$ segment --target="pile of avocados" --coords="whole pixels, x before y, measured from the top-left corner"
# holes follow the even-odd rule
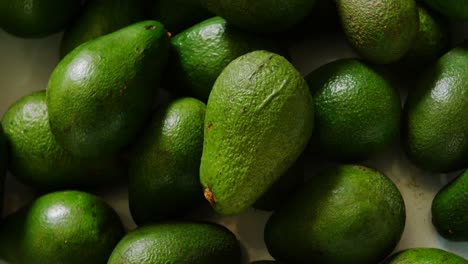
[[[438,192],[432,203],[432,223],[443,239],[468,242],[468,171],[463,171],[468,165],[468,42],[451,43],[450,24],[468,20],[468,2],[455,0],[40,0],[0,0],[0,29],[19,38],[41,38],[63,31],[58,63],[50,76],[47,87],[36,87],[34,93],[24,95],[11,105],[0,121],[0,186],[3,191],[6,171],[37,194],[33,201],[2,219],[0,223],[0,259],[12,264],[241,264],[248,259],[237,236],[225,226],[194,217],[202,207],[209,208],[209,214],[238,215],[252,207],[272,212],[264,228],[264,242],[273,260],[257,260],[256,264],[354,263],[365,264],[467,264],[468,260],[442,249],[420,247],[394,252],[403,234],[407,213],[404,198],[395,183],[380,171],[361,164],[399,143],[410,161],[421,170],[439,173],[460,172],[458,176]],[[304,76],[298,70],[287,51],[296,40],[325,31],[343,35],[359,56],[331,61]],[[116,211],[93,191],[117,184],[128,187],[128,207],[137,228],[128,231]],[[409,77],[408,94],[397,91],[395,83]],[[317,160],[325,162],[312,173],[303,167]]]

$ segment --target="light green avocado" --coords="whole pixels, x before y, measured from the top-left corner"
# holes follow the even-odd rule
[[[241,56],[230,63],[222,72],[216,81],[208,101],[205,118],[203,151],[200,169],[200,177],[204,190],[205,197],[218,213],[228,215],[238,214],[249,207],[278,180],[300,155],[308,142],[313,130],[314,115],[313,110],[313,101],[306,83],[300,74],[284,57],[267,51],[254,51]]]
[[[50,77],[47,90],[47,103],[51,130],[59,144],[73,155],[86,158],[97,158],[112,155],[121,150],[134,140],[149,120],[160,77],[167,60],[169,45],[168,35],[162,24],[156,21],[143,21],[87,42],[75,49],[60,61]]]
[[[337,0],[338,11],[342,26],[351,45],[355,48],[358,53],[371,62],[385,64],[397,61],[409,50],[418,31],[419,24],[419,20],[417,8],[415,0]]]
[[[383,264],[467,264],[468,261],[463,258],[452,253],[444,250],[433,248],[413,248],[398,252],[394,254],[386,260]]]

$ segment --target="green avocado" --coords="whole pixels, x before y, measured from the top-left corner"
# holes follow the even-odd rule
[[[87,2],[80,15],[66,29],[62,38],[60,50],[61,57],[63,57],[75,48],[85,42],[100,36],[110,33],[133,23],[143,20],[144,16],[144,6],[142,2],[144,0],[93,0]]]
[[[50,77],[47,90],[47,103],[51,130],[59,144],[73,155],[86,158],[97,158],[112,155],[126,147],[144,127],[150,116],[162,72],[167,60],[169,45],[168,35],[162,24],[156,21],[143,21],[87,42],[75,49],[60,61]]]
[[[468,192],[468,171],[466,170],[454,180],[439,191],[432,202],[432,221],[438,232],[444,237],[451,240],[460,241],[468,241],[468,196],[466,195]]]
[[[430,7],[448,17],[454,19],[460,20],[464,20],[464,21],[468,20],[468,2],[459,0],[424,0]]]
[[[0,228],[0,257],[12,264],[51,263],[82,264],[82,263],[97,264],[105,263],[115,246],[124,235],[124,229],[116,212],[98,197],[87,193],[76,191],[61,191],[44,195],[38,198],[29,205],[10,215],[5,219]]]
[[[461,257],[450,252],[439,249],[433,248],[414,248],[401,251],[396,253],[389,257],[383,264],[467,264],[468,261]]]
[[[185,222],[172,222],[170,223],[162,223],[141,227],[129,233],[118,243],[108,261],[107,264],[166,264],[170,263],[179,264],[239,264],[241,260],[241,251],[239,243],[234,234],[224,227],[216,224],[207,223]]]
[[[180,98],[159,109],[143,136],[135,147],[135,152],[131,160],[129,179],[129,206],[134,221],[139,225],[160,220],[165,218],[182,215],[186,213],[203,200],[202,188],[199,179],[199,170],[203,144],[203,134],[205,110],[205,104],[194,98]]]
[[[386,64],[399,60],[409,50],[418,31],[419,21],[415,0],[337,0],[338,11],[342,26],[350,43],[356,50],[361,55],[366,59],[374,63]]]
[[[275,52],[280,52],[281,48],[279,44],[274,42],[272,39],[243,32],[229,25],[224,18],[218,17],[213,17],[187,29],[173,37],[171,41],[172,47],[172,55],[170,63],[170,67],[173,74],[171,76],[171,85],[174,81],[178,89],[186,91],[186,93],[203,101],[207,100],[216,79],[224,68],[233,60],[240,56],[252,51],[263,49]]]
[[[306,146],[312,133],[314,120],[312,97],[305,81],[297,70],[284,57],[268,51],[254,51],[241,56],[230,63],[222,72],[216,81],[207,103],[204,131],[204,142],[200,170],[200,179],[204,189],[205,197],[218,213],[228,215],[238,214],[251,206],[289,168],[300,155]]]
[[[187,28],[197,23],[209,18],[213,16],[206,8],[202,6],[199,0],[154,0],[152,8],[152,19],[159,21],[165,25],[166,29],[174,35]]]
[[[21,98],[13,104],[3,116],[2,123],[4,130],[4,134],[8,140],[10,156],[9,164],[9,168],[13,175],[25,184],[44,189],[55,189],[76,186],[86,186],[100,184],[110,180],[111,175],[114,179],[119,176],[119,169],[123,170],[122,166],[118,165],[116,159],[100,160],[89,160],[74,157],[60,146],[56,141],[50,130],[49,121],[46,103],[46,95],[45,91],[38,91]],[[115,166],[115,170],[110,168]]]
[[[298,24],[310,13],[317,0],[257,0],[253,1],[249,0],[200,0],[205,7],[216,15],[223,17],[230,23],[246,31],[265,33],[271,33],[284,31],[293,27]]]
[[[72,20],[79,11],[81,4],[81,0],[0,0],[0,27],[11,34],[21,37],[30,38],[40,38],[63,30]]]
[[[319,149],[333,159],[349,161],[363,160],[384,149],[399,139],[401,104],[399,94],[383,76],[369,65],[357,59],[340,59],[323,66],[309,74],[306,78],[314,99],[315,109],[315,128],[313,140],[317,142]]]
[[[405,226],[405,206],[402,196],[394,183],[380,172],[366,167],[355,165],[341,165],[329,169],[306,182],[304,186],[270,217],[265,228],[264,237],[267,248],[274,259],[287,263],[328,263],[373,264],[378,263],[391,253],[399,241]]]
[[[468,53],[467,42],[448,52],[426,70],[415,89],[410,90],[404,107],[403,142],[408,157],[420,168],[437,172],[448,172],[463,168],[468,164],[468,121],[465,114],[468,107]]]

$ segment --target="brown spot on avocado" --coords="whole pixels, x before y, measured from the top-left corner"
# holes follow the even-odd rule
[[[216,203],[215,200],[214,194],[213,193],[209,187],[206,187],[204,190],[204,195],[205,199],[209,202],[212,207],[214,207]]]
[[[213,124],[209,124],[207,128],[209,132],[210,131],[213,129]]]

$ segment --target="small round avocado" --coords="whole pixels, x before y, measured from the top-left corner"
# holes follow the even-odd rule
[[[320,148],[332,158],[340,160],[362,160],[377,152],[381,151],[397,140],[399,136],[401,106],[399,94],[390,84],[387,80],[367,64],[356,59],[341,59],[325,65],[309,74],[306,78],[314,99],[315,111],[315,129],[313,138],[317,141]]]
[[[253,1],[249,0],[201,0],[202,5],[215,14],[224,18],[234,25],[246,31],[267,33],[280,32],[293,27],[302,21],[311,11],[317,0],[257,0]]]
[[[172,222],[170,223],[163,223],[141,227],[127,234],[118,244],[115,248],[107,263],[110,264],[165,264],[169,263],[186,264],[239,264],[241,260],[241,251],[239,243],[234,234],[224,227],[216,224],[188,222]]]
[[[266,225],[264,235],[266,245],[273,258],[281,262],[290,263],[377,263],[390,254],[399,241],[403,232],[406,218],[404,201],[398,189],[391,180],[378,171],[366,167],[355,165],[341,165],[329,169],[311,179],[271,216]]]
[[[254,35],[240,31],[229,25],[224,18],[218,17],[213,17],[187,29],[173,37],[171,41],[173,54],[170,66],[173,73],[173,78],[169,81],[175,82],[179,89],[185,90],[189,95],[206,102],[216,79],[224,68],[232,61],[238,57],[252,51],[257,50],[264,49],[276,52],[281,51],[280,45],[268,38]]]
[[[124,236],[124,230],[119,218],[115,211],[99,198],[87,193],[76,191],[61,191],[44,195],[38,198],[30,205],[8,216],[2,224],[0,231],[0,256],[11,263],[55,263],[80,264],[85,263],[94,264],[101,264],[106,262],[116,244]]]
[[[387,259],[383,264],[467,264],[468,261],[461,257],[450,252],[439,249],[433,248],[414,248],[412,249],[408,249],[394,254]]]
[[[349,42],[363,58],[374,63],[385,64],[395,62],[404,56],[411,46],[413,41],[417,34],[419,23],[418,14],[415,0],[337,0],[338,11],[341,23]]]
[[[203,194],[199,178],[200,159],[202,154],[205,108],[205,104],[195,98],[180,98],[160,108],[142,137],[135,147],[135,151],[130,163],[129,182],[129,205],[132,216],[135,222],[140,225],[171,217],[183,215],[203,200]]]
[[[46,36],[63,30],[79,11],[81,0],[0,0],[0,27],[12,34],[20,37],[37,38]]]
[[[432,8],[443,14],[448,17],[459,20],[468,20],[468,2],[459,0],[425,0],[426,3]]]
[[[21,98],[12,105],[4,115],[2,121],[5,135],[8,140],[10,153],[9,168],[13,175],[26,184],[46,189],[52,189],[76,186],[92,185],[102,183],[115,172],[109,174],[107,170],[116,165],[111,159],[107,160],[87,160],[74,157],[57,143],[50,129],[48,114],[46,103],[46,95],[45,91],[38,91]]]

